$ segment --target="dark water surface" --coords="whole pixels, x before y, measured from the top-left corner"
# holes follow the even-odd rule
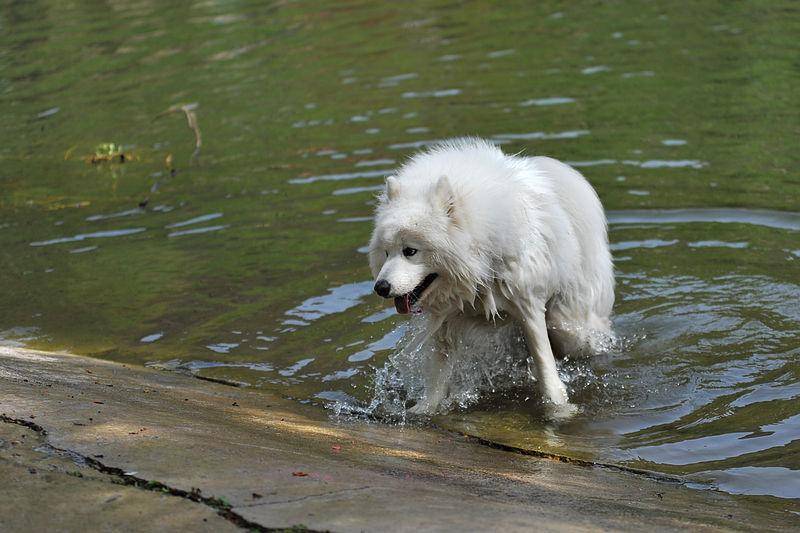
[[[520,394],[437,418],[437,423],[511,444],[682,475],[733,493],[800,499],[800,149],[800,8],[794,3],[651,3],[503,3],[504,8],[449,2],[396,3],[126,2],[29,2],[4,2],[0,14],[0,342],[74,352],[245,383],[306,402],[372,398],[371,378],[400,339],[403,322],[372,295],[365,254],[374,194],[387,172],[419,147],[449,136],[469,134],[492,138],[509,151],[553,156],[575,164],[596,187],[608,211],[619,285],[614,327],[625,339],[619,348],[584,367],[564,367],[582,414],[554,427],[540,418],[535,401]],[[191,160],[196,141],[181,112],[155,118],[171,105],[195,103],[203,143],[198,160]],[[86,163],[98,144],[114,142],[128,155],[126,163]]]

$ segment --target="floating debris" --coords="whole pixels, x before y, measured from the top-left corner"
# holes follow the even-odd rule
[[[193,131],[195,138],[195,148],[190,160],[195,161],[199,156],[202,143],[202,138],[195,111],[198,107],[198,103],[190,103],[188,104],[177,104],[172,106],[165,111],[156,116],[154,120],[166,115],[181,112],[185,114],[189,128]],[[172,166],[171,156],[165,163],[168,167]]]

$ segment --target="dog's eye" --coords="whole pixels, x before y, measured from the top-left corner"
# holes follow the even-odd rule
[[[403,255],[406,257],[410,257],[416,254],[418,250],[410,247],[407,247],[403,249]]]
[[[389,255],[389,252],[387,251],[385,251],[385,255],[388,259]]]

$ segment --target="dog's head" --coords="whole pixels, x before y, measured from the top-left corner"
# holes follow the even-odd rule
[[[371,239],[369,255],[371,269],[375,279],[374,291],[383,298],[393,298],[397,311],[404,314],[421,308],[417,304],[429,299],[442,285],[442,278],[448,276],[443,250],[448,246],[452,246],[451,234],[455,219],[455,201],[451,185],[447,177],[443,176],[434,182],[406,184],[394,177],[387,178],[385,191],[380,197],[376,217],[376,225]]]

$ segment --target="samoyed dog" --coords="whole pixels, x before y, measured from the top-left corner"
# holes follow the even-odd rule
[[[493,144],[479,139],[467,138],[443,142],[413,156],[394,176],[387,177],[385,191],[380,195],[369,250],[369,263],[375,279],[374,291],[383,298],[392,298],[398,313],[422,313],[425,318],[425,341],[436,346],[431,360],[426,362],[423,397],[409,410],[416,414],[435,414],[447,396],[449,382],[458,363],[454,347],[460,336],[514,322],[522,332],[542,398],[555,414],[568,414],[575,411],[557,371],[556,357],[589,355],[599,350],[597,339],[610,336],[610,316],[614,300],[614,279],[605,214],[595,191],[581,174],[569,166],[551,158],[506,155]]]

